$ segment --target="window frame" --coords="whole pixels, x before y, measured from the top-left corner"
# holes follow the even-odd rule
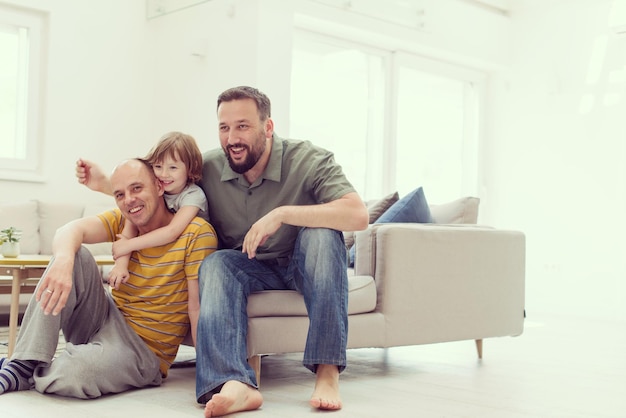
[[[394,55],[392,62],[392,82],[389,94],[393,103],[393,113],[390,117],[390,129],[393,133],[390,137],[394,148],[390,150],[385,161],[385,172],[390,174],[389,184],[396,188],[395,171],[391,167],[395,167],[396,147],[398,141],[396,129],[399,115],[396,108],[397,100],[392,99],[398,97],[399,87],[399,74],[401,66],[433,75],[461,81],[472,85],[476,98],[474,103],[465,102],[464,113],[465,117],[462,150],[462,174],[460,196],[478,196],[482,179],[480,159],[481,139],[483,135],[487,76],[485,72],[423,56],[398,50]]]
[[[466,103],[463,131],[461,179],[461,195],[479,196],[482,174],[480,161],[481,151],[481,142],[485,126],[484,122],[486,87],[488,76],[486,72],[469,68],[459,64],[449,63],[433,57],[428,57],[412,52],[372,45],[333,33],[321,33],[313,31],[306,27],[295,26],[293,36],[304,36],[310,39],[340,47],[358,49],[365,53],[380,56],[384,61],[385,80],[384,107],[382,118],[384,141],[368,136],[364,144],[367,148],[365,164],[368,164],[370,177],[366,178],[365,190],[360,191],[365,200],[375,198],[398,190],[395,171],[396,161],[398,110],[399,73],[401,67],[406,67],[437,76],[453,79],[470,84],[475,98],[472,103]],[[371,181],[372,175],[376,181]]]
[[[28,65],[26,79],[26,94],[20,98],[25,101],[25,112],[17,116],[18,119],[23,118],[22,126],[18,130],[23,128],[26,153],[24,158],[0,158],[0,180],[6,180],[40,182],[44,182],[42,167],[42,155],[41,151],[43,131],[43,95],[45,67],[45,45],[44,41],[47,30],[47,15],[43,12],[0,4],[0,24],[11,27],[28,28],[28,53],[26,58]]]
[[[337,36],[330,33],[319,33],[308,28],[296,27],[294,31],[294,38],[299,36],[311,42],[327,44],[332,48],[354,49],[366,54],[379,58],[384,72],[382,106],[382,115],[378,121],[382,124],[380,131],[383,136],[387,136],[392,114],[390,110],[390,90],[389,85],[392,68],[392,52],[355,40]],[[374,122],[372,118],[368,118],[365,141],[361,145],[365,145],[366,153],[364,165],[368,167],[364,174],[365,175],[364,190],[358,190],[364,199],[375,198],[381,195],[386,189],[386,182],[387,176],[384,162],[387,157],[388,149],[376,133],[376,129],[369,129]],[[302,138],[316,142],[315,137]],[[328,151],[335,152],[332,148]]]

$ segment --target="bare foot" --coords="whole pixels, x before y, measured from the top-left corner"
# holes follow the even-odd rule
[[[316,371],[317,378],[314,391],[309,403],[313,408],[325,410],[338,410],[342,408],[342,404],[339,395],[339,371],[336,365],[318,365],[317,372]]]
[[[204,414],[206,418],[213,417],[218,417],[236,412],[258,409],[262,404],[263,401],[261,393],[256,389],[244,383],[237,381],[228,381],[223,386],[220,392],[212,396],[211,400],[206,404]]]

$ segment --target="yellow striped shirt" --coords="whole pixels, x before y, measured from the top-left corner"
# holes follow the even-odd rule
[[[204,220],[196,216],[190,223],[176,241],[166,245],[132,252],[128,268],[129,272],[129,280],[120,286],[119,290],[112,289],[113,299],[129,324],[161,360],[161,372],[165,377],[175,357],[180,344],[190,329],[187,305],[188,297],[187,280],[198,280],[198,269],[204,258],[217,249],[218,241],[213,227]],[[98,215],[108,232],[110,241],[115,240],[116,235],[122,232],[125,220],[118,208]]]

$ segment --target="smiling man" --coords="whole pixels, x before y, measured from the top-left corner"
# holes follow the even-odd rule
[[[249,293],[273,289],[298,290],[304,297],[310,322],[303,364],[316,375],[315,387],[308,404],[315,409],[337,410],[342,407],[339,391],[339,374],[346,366],[348,284],[346,252],[341,230],[362,230],[367,227],[369,217],[364,204],[330,152],[307,141],[284,139],[275,134],[269,97],[253,87],[241,86],[224,91],[217,99],[218,128],[221,149],[206,152],[201,185],[208,198],[210,220],[219,236],[222,249],[207,257],[200,270],[200,287],[201,309],[198,327],[196,390],[198,402],[205,403],[205,417],[214,417],[259,408],[263,401],[254,372],[247,362],[246,335],[247,327],[246,303]]]
[[[163,197],[163,187],[154,175],[152,168],[144,160],[132,159],[118,165],[109,179],[118,208],[96,216],[77,219],[58,229],[53,241],[53,258],[45,272],[27,308],[18,337],[15,351],[11,359],[0,359],[0,393],[33,388],[40,392],[80,398],[92,398],[142,387],[160,385],[166,376],[184,336],[191,330],[194,342],[199,309],[198,286],[198,269],[201,261],[218,246],[213,228],[203,219],[196,217],[174,243],[133,252],[129,266],[130,278],[109,294],[102,285],[102,278],[93,258],[81,244],[114,241],[127,221],[133,222],[141,235],[169,224],[174,215],[168,210]],[[53,359],[61,329],[68,344],[65,350]]]

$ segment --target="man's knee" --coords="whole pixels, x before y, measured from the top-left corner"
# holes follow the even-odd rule
[[[345,248],[343,238],[343,234],[339,231],[327,228],[302,228],[299,235],[300,243],[301,246],[308,249],[318,249],[319,251],[323,251],[327,250],[334,251],[337,249]]]
[[[205,257],[199,268],[200,285],[204,284],[208,278],[213,277],[222,270],[230,268],[234,254],[233,255],[234,250],[218,250]]]
[[[200,269],[200,274],[209,274],[216,269],[229,268],[235,261],[237,259],[241,257],[241,252],[236,250],[222,249],[214,252],[205,257],[201,264]]]
[[[93,256],[89,250],[83,245],[81,245],[77,252],[77,256],[80,260],[87,259],[93,259]]]
[[[242,259],[247,259],[247,256],[236,250],[224,249],[215,252],[206,257],[201,264],[199,271],[199,282],[201,301],[204,294],[209,293],[205,296],[211,296],[211,293],[215,292],[222,287],[222,283],[230,281],[233,276],[242,264]]]
[[[74,275],[79,274],[89,276],[96,273],[99,277],[99,268],[96,263],[95,259],[92,254],[85,246],[81,246],[78,250],[75,256],[74,269]]]
[[[347,266],[347,251],[346,251],[342,233],[333,229],[323,228],[303,228],[300,232],[294,255],[300,270],[312,277],[317,276],[319,272],[324,277],[330,274],[334,277],[345,273]]]

